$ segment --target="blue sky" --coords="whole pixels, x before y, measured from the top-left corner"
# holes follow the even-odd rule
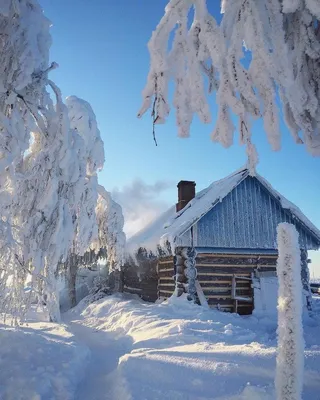
[[[180,179],[195,180],[199,190],[243,165],[246,161],[245,149],[239,145],[237,136],[234,146],[226,150],[210,141],[210,135],[214,124],[202,125],[196,118],[192,126],[191,137],[187,139],[178,139],[173,114],[166,124],[157,127],[158,148],[152,140],[152,122],[149,114],[139,121],[136,116],[141,104],[141,92],[144,86],[149,66],[149,58],[146,46],[152,31],[163,14],[167,0],[119,0],[115,2],[100,0],[91,1],[87,0],[40,0],[46,15],[53,22],[52,33],[53,40],[51,59],[59,63],[60,67],[51,76],[61,88],[65,96],[74,94],[90,102],[96,114],[103,139],[105,143],[106,161],[104,170],[100,175],[101,183],[109,190],[129,185],[138,178],[150,185],[158,181],[172,182],[168,189],[159,191],[158,195],[163,202],[173,203],[176,199],[176,184]],[[265,137],[262,123],[258,122],[255,126],[253,137],[258,149],[260,160],[258,171],[280,192],[300,207],[315,224],[320,228],[320,159],[311,157],[302,146],[298,146],[294,143],[284,125],[282,125],[283,139],[282,151],[276,153],[272,152]],[[320,276],[320,257],[316,256],[313,263],[319,265],[317,272]],[[212,115],[216,115],[215,108]]]

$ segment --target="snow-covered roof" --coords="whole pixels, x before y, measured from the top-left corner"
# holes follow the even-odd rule
[[[205,189],[196,194],[195,198],[188,203],[181,211],[177,212],[175,206],[171,207],[143,229],[130,238],[127,243],[127,248],[130,253],[134,253],[139,247],[144,247],[155,252],[158,244],[162,245],[168,242],[174,246],[177,237],[181,236],[187,231],[216,205],[220,202],[238,185],[250,174],[248,168],[243,168],[222,179],[214,182]],[[289,201],[272,187],[271,184],[258,174],[254,177],[256,177],[260,182],[281,204],[284,209],[290,210],[291,214],[295,217],[320,241],[320,232],[302,212],[299,208]]]

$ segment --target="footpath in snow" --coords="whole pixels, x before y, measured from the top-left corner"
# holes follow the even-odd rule
[[[258,318],[254,316],[244,317],[211,310],[207,311],[178,299],[160,304],[147,304],[128,296],[110,296],[88,305],[84,300],[74,309],[64,315],[64,325],[34,322],[18,331],[2,326],[0,332],[2,346],[0,362],[0,400],[45,400],[49,399],[64,400],[74,399],[99,400],[107,399],[118,400],[183,400],[206,400],[210,399],[227,400],[274,400],[274,382],[276,347],[276,324],[274,320]],[[320,345],[319,320],[305,325],[305,368],[303,400],[318,399],[320,391]]]

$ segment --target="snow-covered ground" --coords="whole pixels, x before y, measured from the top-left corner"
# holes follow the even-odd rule
[[[1,346],[0,355],[0,400],[67,400],[72,399],[101,400],[105,399],[124,400],[189,399],[250,400],[274,400],[274,382],[276,347],[276,320],[252,316],[244,317],[210,310],[206,311],[185,301],[176,299],[160,304],[147,304],[130,296],[117,295],[105,298],[88,306],[85,299],[74,309],[64,315],[64,323],[60,325],[33,321],[19,330],[2,325],[0,329]],[[303,400],[320,399],[320,356],[319,317],[314,321],[305,321],[305,367]],[[316,299],[316,308],[320,314],[320,297]]]
[[[13,329],[0,325],[0,400],[30,400],[59,399],[63,400],[73,399],[78,382],[84,375],[83,367],[86,363],[89,356],[89,349],[75,342],[73,336],[66,326],[51,323],[33,322],[19,330]]]

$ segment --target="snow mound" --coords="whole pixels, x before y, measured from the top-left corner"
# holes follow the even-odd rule
[[[207,400],[211,399],[228,400],[274,400],[274,380],[276,353],[276,320],[253,316],[245,317],[213,310],[204,310],[200,307],[189,303],[184,299],[171,299],[160,304],[148,304],[132,299],[128,296],[117,296],[108,297],[90,305],[80,304],[76,311],[86,326],[99,331],[111,332],[121,337],[125,336],[131,340],[131,347],[119,359],[118,366],[111,375],[109,382],[114,382],[110,398],[115,399],[133,400],[146,399],[192,399]],[[306,368],[304,381],[305,385],[303,399],[314,398],[320,389],[320,381],[316,377],[319,373],[320,350],[312,338],[318,329],[319,325],[306,327]]]
[[[129,295],[113,295],[91,304],[85,298],[73,309],[64,314],[64,325],[39,322],[32,322],[18,330],[0,324],[0,400],[144,400],[210,400],[271,400],[275,399],[274,378],[276,359],[276,320],[265,316],[255,316],[243,317],[233,314],[204,309],[188,302],[183,298],[172,298],[160,304],[143,303]],[[319,330],[320,320],[306,323],[304,334],[306,344],[303,400],[317,399],[320,391],[320,351]]]
[[[74,391],[82,377],[83,364],[88,356],[88,349],[78,346],[73,340],[72,336],[63,325],[40,323],[32,323],[19,329],[14,329],[4,325],[0,325],[0,339],[1,343],[0,356],[0,399],[7,400],[40,400],[45,399],[70,400],[74,399]]]

